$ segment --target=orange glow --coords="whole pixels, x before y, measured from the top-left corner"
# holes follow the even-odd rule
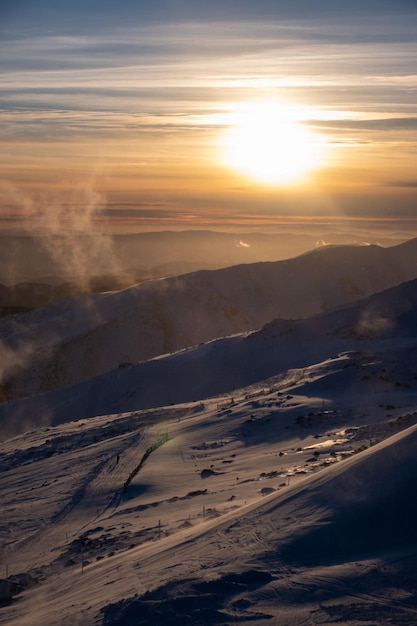
[[[289,185],[302,181],[310,171],[323,163],[323,140],[305,128],[294,116],[294,107],[273,102],[262,102],[247,106],[244,111],[236,116],[236,123],[226,132],[223,149],[223,159],[227,165],[264,184],[279,185]]]

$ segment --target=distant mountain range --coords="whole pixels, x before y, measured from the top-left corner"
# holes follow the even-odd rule
[[[296,256],[317,246],[362,242],[347,234],[330,234],[326,237],[301,234],[228,233],[211,231],[163,231],[127,235],[81,234],[30,236],[0,236],[0,317],[28,311],[79,295],[120,290],[147,280],[188,273],[202,269],[216,269],[242,263],[279,260]],[[389,245],[395,242],[390,238]]]
[[[47,232],[36,235],[0,235],[0,285],[15,286],[21,283],[38,283],[42,285],[57,285],[71,282],[75,288],[97,290],[103,277],[105,284],[122,282],[125,287],[139,280],[188,272],[200,269],[216,269],[238,264],[280,260],[293,257],[319,246],[370,243],[386,246],[406,240],[406,234],[391,237],[362,235],[346,233],[328,233],[317,235],[289,232],[283,227],[281,233],[234,233],[203,230],[169,231],[111,235],[101,234],[63,233],[59,235]],[[0,307],[4,306],[0,293]],[[16,306],[24,306],[23,302]]]

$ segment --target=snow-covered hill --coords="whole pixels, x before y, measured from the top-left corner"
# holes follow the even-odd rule
[[[213,626],[217,624],[293,625],[364,624],[415,626],[417,595],[414,486],[417,446],[417,278],[327,311],[317,312],[347,297],[413,271],[416,242],[409,242],[401,251],[376,248],[328,249],[285,262],[286,273],[300,264],[302,294],[287,277],[288,307],[302,310],[298,319],[271,318],[279,302],[264,286],[284,288],[275,265],[244,266],[164,280],[113,294],[71,301],[2,323],[3,345],[11,357],[26,345],[27,375],[40,376],[29,350],[60,350],[69,371],[91,355],[93,370],[98,348],[107,367],[119,341],[147,341],[135,328],[149,328],[149,321],[138,324],[140,302],[151,315],[165,315],[165,328],[187,331],[198,309],[187,319],[192,292],[201,294],[200,311],[211,315],[206,294],[211,294],[213,318],[224,332],[228,315],[216,315],[219,302],[240,303],[239,315],[253,321],[259,307],[268,322],[258,329],[220,338],[134,364],[128,362],[90,379],[34,396],[0,404],[0,623],[9,626],[154,626]],[[355,286],[339,277],[356,266]],[[308,317],[307,301],[311,296],[316,314]],[[260,275],[264,281],[254,297]]]
[[[417,446],[416,388],[386,380],[395,363],[399,372],[404,364],[391,353],[391,365],[368,356],[348,353],[234,392],[234,398],[226,396],[202,402],[103,416],[40,429],[4,442],[0,447],[0,495],[3,511],[0,523],[0,568],[8,577],[1,582],[0,624],[11,626],[68,626],[73,624],[113,626],[168,624],[175,626],[250,623],[259,626],[276,623],[285,625],[342,623],[357,626],[365,623],[410,626],[415,623],[417,596],[414,483]]]
[[[134,365],[130,364],[89,380],[26,399],[0,404],[1,438],[7,437],[41,425],[53,425],[80,418],[201,400],[221,394],[233,396],[236,390],[272,377],[287,377],[289,370],[297,370],[296,376],[303,377],[305,368],[345,353],[350,355],[338,383],[348,394],[353,383],[357,393],[372,387],[382,395],[386,389],[412,389],[417,379],[417,324],[417,279],[349,305],[309,318],[297,320],[275,320],[264,326],[261,330],[221,339]]]
[[[417,276],[417,240],[389,248],[374,246],[347,246],[323,248],[287,261],[236,266],[216,271],[203,271],[144,283],[123,291],[77,298],[29,313],[0,320],[2,396],[6,399],[33,394],[71,384],[111,370],[122,364],[132,363],[175,351],[220,337],[255,329],[275,318],[295,318],[306,317],[393,286]]]

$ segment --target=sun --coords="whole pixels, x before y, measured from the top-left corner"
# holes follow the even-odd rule
[[[286,185],[301,181],[309,172],[320,164],[320,142],[319,138],[294,117],[295,110],[291,106],[274,103],[257,103],[246,106],[234,116],[234,120],[224,137],[223,146],[223,159],[226,165],[260,182],[267,184]]]

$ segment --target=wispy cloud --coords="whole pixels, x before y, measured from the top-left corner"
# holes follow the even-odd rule
[[[395,181],[387,181],[383,184],[388,187],[393,187],[409,189],[417,189],[417,180],[399,180]]]
[[[0,44],[2,104],[0,112],[0,135],[3,146],[0,164],[7,181],[38,192],[42,185],[68,188],[94,173],[108,196],[123,189],[143,207],[143,203],[155,212],[171,202],[178,215],[188,216],[192,203],[196,204],[195,215],[203,216],[199,208],[221,202],[223,209],[242,203],[242,193],[229,200],[240,180],[225,181],[215,154],[221,129],[232,123],[232,111],[241,101],[274,97],[283,98],[306,110],[301,120],[319,131],[339,152],[333,154],[331,166],[350,176],[350,156],[343,162],[343,150],[366,148],[365,168],[369,168],[373,148],[378,157],[383,145],[395,140],[398,152],[408,155],[417,142],[414,132],[417,126],[415,19],[414,3],[379,1],[376,13],[358,3],[341,14],[330,1],[320,1],[321,10],[311,11],[311,2],[279,3],[270,1],[209,4],[206,8],[195,8],[205,3],[176,2],[128,3],[131,21],[106,0],[99,15],[88,8],[88,3],[75,2],[70,11],[48,2],[43,26],[33,7],[20,17],[16,8],[11,8]],[[284,198],[251,188],[243,202],[270,203],[285,213]],[[135,219],[132,213],[119,214],[119,219]],[[290,4],[288,10],[278,12],[277,5]],[[401,180],[398,172],[392,172],[388,179]],[[412,179],[412,174],[404,171],[403,180]],[[21,18],[25,27],[13,28]],[[376,178],[388,180],[386,172]]]

